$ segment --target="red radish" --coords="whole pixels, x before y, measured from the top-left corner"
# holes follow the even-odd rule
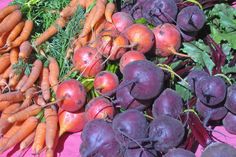
[[[114,41],[113,38],[113,37],[105,35],[106,36],[101,37],[101,44],[100,48],[101,48],[100,54],[107,58],[107,59],[111,60],[115,60],[120,59],[122,55],[126,53],[126,48],[128,44],[128,40],[122,35],[117,35],[119,36],[114,37]]]
[[[172,24],[166,23],[165,24],[159,25],[153,29],[153,32],[155,36],[156,55],[161,55],[159,56],[166,57],[172,55],[178,55],[184,57],[188,57],[187,55],[183,54],[177,52],[181,45],[181,35],[176,26]]]
[[[70,112],[75,112],[82,108],[84,106],[86,98],[86,92],[84,87],[79,81],[72,79],[71,80],[67,80],[63,82],[59,85],[56,93],[56,97],[59,102],[58,103],[59,106],[63,109]]]
[[[85,107],[85,114],[88,121],[95,120],[93,119],[98,119],[113,118],[113,117],[115,113],[114,109],[111,102],[105,98],[101,97],[97,97],[89,101],[89,102]]]
[[[103,70],[104,66],[102,63],[103,63],[102,56],[98,53],[96,49],[90,47],[84,46],[86,47],[82,47],[76,50],[73,57],[73,63],[76,69],[80,71],[82,76],[87,77],[93,77],[98,73]]]
[[[96,91],[102,94],[109,94],[107,93],[111,92],[117,88],[119,84],[119,80],[117,76],[113,73],[107,71],[103,71],[99,73],[98,73],[95,78],[94,83],[94,87]]]
[[[65,132],[69,132],[74,133],[82,131],[87,121],[86,120],[85,116],[85,112],[81,112],[73,113],[65,111],[63,111],[59,113],[59,125],[60,127],[59,136],[63,135]]]
[[[132,16],[130,14],[123,12],[118,12],[114,13],[112,17],[112,21],[115,26],[115,27],[119,32],[123,32],[127,27],[131,26],[134,22]]]
[[[125,53],[121,58],[119,63],[120,71],[123,72],[123,68],[129,63],[137,60],[146,60],[146,59],[143,53],[141,53],[137,51],[129,51]]]
[[[131,45],[130,46],[131,48],[138,51],[142,53],[148,53],[146,52],[150,51],[154,44],[154,38],[155,38],[153,33],[147,26],[140,24],[133,24],[125,30],[125,34],[126,38],[130,41]]]

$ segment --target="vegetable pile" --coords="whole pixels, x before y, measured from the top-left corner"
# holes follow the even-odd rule
[[[61,137],[66,133],[82,132],[81,137],[82,143],[79,147],[80,157],[88,157],[97,156],[108,157],[112,156],[117,157],[177,157],[195,157],[196,145],[204,146],[204,150],[201,157],[236,156],[236,149],[232,146],[219,141],[212,134],[215,126],[223,126],[230,134],[236,134],[236,56],[235,52],[236,46],[235,38],[236,30],[236,10],[232,7],[230,2],[184,0],[142,0],[128,1],[98,0],[63,0],[59,1],[39,0],[14,0],[11,4],[0,11],[0,109],[1,113],[0,122],[0,154],[18,145],[22,156],[27,149],[31,147],[32,155],[39,155],[44,152],[47,157],[56,156],[56,148]]]

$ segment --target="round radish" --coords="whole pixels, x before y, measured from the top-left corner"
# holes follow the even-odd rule
[[[75,68],[76,69],[80,71],[84,77],[92,77],[96,76],[96,74],[103,70],[104,67],[103,62],[102,56],[96,51],[96,49],[89,47],[85,46],[87,47],[82,47],[76,50],[73,57],[73,64]]]
[[[59,84],[56,94],[56,98],[61,101],[58,102],[58,105],[63,109],[70,112],[75,112],[82,108],[84,106],[86,99],[86,92],[84,87],[79,81],[72,79],[71,80],[67,80]]]
[[[154,44],[154,40],[155,41],[153,32],[146,26],[141,24],[134,24],[132,25],[126,29],[124,35],[125,33],[126,38],[130,41],[131,45],[130,46],[131,48],[138,51],[142,53],[146,53],[150,51]]]
[[[123,12],[117,12],[113,14],[112,17],[112,21],[115,27],[119,32],[123,32],[127,27],[131,26],[134,22],[132,16],[130,14]]]
[[[146,60],[146,59],[143,53],[141,53],[137,51],[129,51],[125,53],[121,58],[119,64],[120,70],[123,74],[123,70],[126,65],[131,62],[138,60]]]
[[[103,71],[99,73],[95,76],[94,84],[94,88],[98,93],[103,94],[107,94],[111,92],[117,88],[119,84],[119,80],[116,74],[106,71]]]

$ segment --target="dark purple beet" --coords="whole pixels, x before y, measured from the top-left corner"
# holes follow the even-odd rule
[[[168,153],[163,156],[164,157],[196,157],[194,153],[190,151],[180,148],[178,148],[174,149],[176,148],[169,150]]]
[[[223,125],[226,130],[230,133],[236,135],[236,115],[233,114],[229,112],[225,117],[223,120]]]
[[[183,30],[187,32],[199,31],[204,25],[206,20],[203,10],[202,10],[197,6],[189,6],[184,8],[179,12],[179,13],[177,17],[177,23],[178,27],[179,27]]]
[[[164,80],[164,72],[152,62],[145,60],[140,60],[129,63],[125,66],[123,72],[124,81],[127,82],[134,82],[131,87],[130,90],[131,95],[135,98],[141,100],[146,100],[154,98],[161,92]]]
[[[188,42],[195,40],[197,35],[197,32],[188,32],[180,31],[181,35],[183,39],[183,41]]]
[[[173,90],[169,88],[166,88],[161,94],[155,101],[152,108],[152,113],[155,118],[159,116],[160,115],[166,115],[170,116],[174,118],[178,118],[182,112],[183,104],[181,96]]]
[[[199,114],[204,118],[206,118],[210,120],[220,120],[224,118],[228,111],[227,110],[224,106],[216,107],[213,108],[209,107],[204,104],[198,99],[196,103],[196,109]]]
[[[229,88],[228,86],[227,93],[225,107],[233,113],[236,114],[236,84],[233,84],[235,85],[231,85]]]
[[[135,139],[143,139],[147,137],[148,131],[148,123],[146,119],[143,114],[139,111],[134,109],[129,109],[115,116],[112,123],[112,127],[115,133],[116,140],[122,145],[127,146],[127,142],[128,143],[132,142],[132,147],[134,143],[130,138]]]
[[[183,139],[185,132],[184,126],[183,125],[180,121],[168,116],[164,115],[161,115],[157,117],[150,123],[149,130],[149,139],[153,141],[154,141],[154,146],[155,150],[163,152],[168,152],[168,150],[173,148],[179,145]]]
[[[204,77],[209,76],[209,74],[202,70],[193,70],[188,74],[186,82],[187,81],[189,83],[191,91],[194,92],[195,90],[195,88],[196,82],[200,80]]]
[[[210,76],[208,77],[204,77],[200,80],[196,82],[196,90],[195,88],[196,95],[200,100],[200,101],[209,106],[215,106],[222,102],[225,98],[226,94],[226,85],[224,81],[224,80],[219,77],[214,76]]]
[[[139,149],[127,149],[124,154],[124,157],[156,157],[156,154],[153,154],[151,151],[147,150],[143,151],[140,147]]]
[[[202,157],[236,157],[236,149],[232,146],[228,144],[222,143],[221,143],[215,142],[217,143],[213,143],[208,146],[203,152],[201,156]]]

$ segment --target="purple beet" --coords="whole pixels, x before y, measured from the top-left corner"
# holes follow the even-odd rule
[[[125,152],[124,157],[156,157],[157,155],[152,152],[148,150],[143,151],[141,148],[137,148],[139,149],[127,149]]]
[[[236,135],[236,115],[233,114],[229,112],[225,117],[223,120],[223,125],[226,130],[227,131],[232,134]]]
[[[228,86],[227,93],[225,107],[233,113],[236,114],[236,84],[233,84],[235,85],[231,85],[229,88]]]
[[[174,149],[176,148],[169,150],[168,153],[163,156],[164,157],[196,157],[194,153],[190,151],[180,148],[178,148]]]

